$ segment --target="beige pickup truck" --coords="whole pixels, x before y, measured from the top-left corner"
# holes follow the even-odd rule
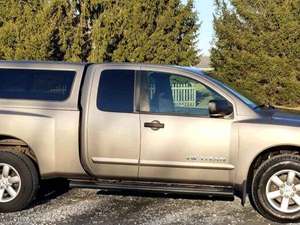
[[[79,64],[36,62],[2,62],[0,64],[0,211],[4,212],[21,210],[29,206],[34,199],[42,180],[53,178],[66,178],[72,187],[145,191],[199,196],[226,197],[231,200],[235,195],[241,198],[244,204],[247,195],[256,210],[268,219],[280,222],[300,222],[300,117],[295,114],[283,112],[268,106],[258,105],[220,82],[206,75],[198,69],[181,67],[138,64]]]

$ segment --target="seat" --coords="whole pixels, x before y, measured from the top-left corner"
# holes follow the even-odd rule
[[[150,101],[150,106],[151,112],[161,112],[163,113],[174,112],[174,106],[172,93],[171,86],[169,78],[169,76],[163,74],[155,73],[151,75],[151,80],[153,81],[153,85],[155,89],[155,91],[151,100]]]

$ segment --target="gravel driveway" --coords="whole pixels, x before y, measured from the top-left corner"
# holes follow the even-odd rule
[[[117,193],[119,195],[111,195],[111,193],[97,191],[97,190],[72,189],[67,192],[55,197],[51,196],[45,197],[29,209],[21,212],[4,214],[0,214],[0,224],[18,225],[36,224],[38,225],[59,224],[63,225],[68,224],[72,225],[89,224],[121,225],[134,224],[152,225],[169,224],[195,224],[199,225],[204,224],[210,224],[227,225],[231,224],[246,225],[257,225],[276,224],[266,220],[256,213],[251,207],[249,203],[244,208],[240,204],[240,200],[236,198],[234,202],[187,199],[178,199],[153,196],[130,196]]]

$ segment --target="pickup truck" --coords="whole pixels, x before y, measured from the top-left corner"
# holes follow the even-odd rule
[[[45,62],[26,62],[0,61],[0,212],[9,212],[25,209],[34,200],[42,180],[53,178],[63,178],[68,180],[71,187],[156,192],[200,196],[222,197],[230,199],[237,195],[244,203],[248,195],[254,208],[266,218],[279,222],[300,222],[300,116],[266,106],[259,105],[217,80],[194,68],[186,67],[139,64],[80,64]]]

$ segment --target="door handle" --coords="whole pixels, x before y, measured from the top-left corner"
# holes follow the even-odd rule
[[[146,122],[144,123],[144,127],[149,128],[151,128],[153,130],[158,130],[164,128],[164,124],[159,122],[160,121],[155,120],[151,122]]]

